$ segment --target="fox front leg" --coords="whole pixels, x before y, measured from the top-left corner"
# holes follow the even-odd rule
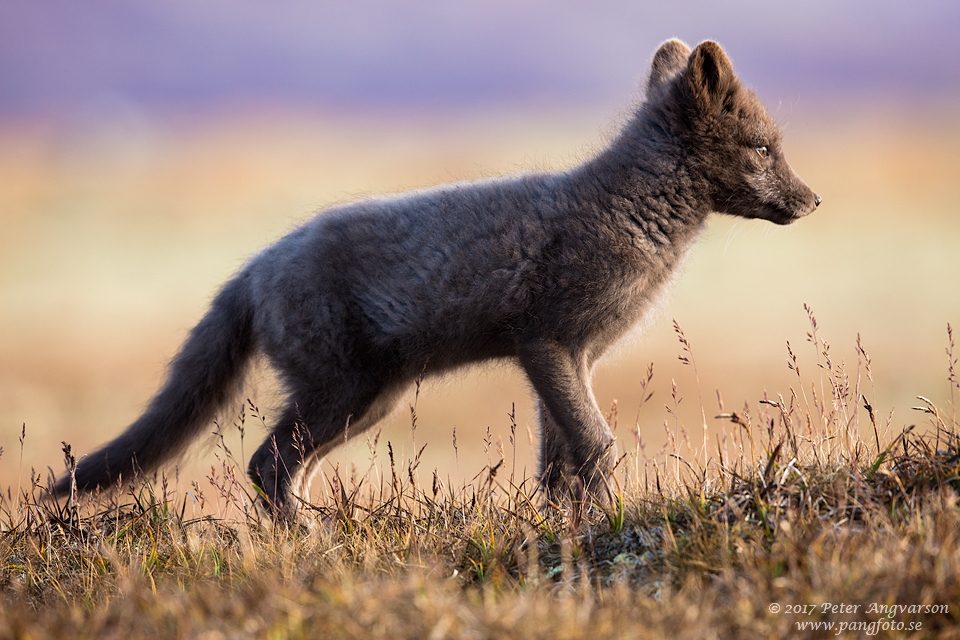
[[[538,342],[521,350],[520,362],[539,398],[541,429],[541,452],[540,469],[547,494],[551,496],[563,495],[578,482],[594,500],[604,503],[609,501],[608,475],[615,462],[614,438],[596,402],[590,386],[590,376],[585,357],[578,356],[556,342]]]

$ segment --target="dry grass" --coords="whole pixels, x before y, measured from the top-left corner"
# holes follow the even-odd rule
[[[367,473],[325,473],[323,498],[302,508],[302,527],[280,526],[252,506],[251,493],[225,443],[206,486],[172,487],[165,477],[66,505],[45,501],[41,484],[5,492],[0,504],[0,637],[536,638],[755,637],[819,637],[868,634],[884,637],[960,637],[960,448],[954,406],[958,385],[952,333],[947,337],[951,405],[945,413],[926,400],[918,409],[929,416],[931,429],[906,429],[891,438],[868,390],[872,361],[859,344],[856,372],[835,363],[810,312],[809,346],[816,350],[817,368],[810,378],[787,347],[796,382],[788,392],[755,407],[720,413],[729,427],[714,443],[692,445],[678,420],[675,439],[654,456],[638,445],[624,454],[614,474],[617,487],[610,510],[577,502],[544,505],[531,478],[518,476],[509,452],[488,444],[489,464],[471,481],[455,487],[388,447],[386,473],[377,476],[378,442],[370,440],[371,464]],[[676,325],[684,359],[696,375],[693,347]],[[834,628],[802,629],[797,625],[822,623]]]

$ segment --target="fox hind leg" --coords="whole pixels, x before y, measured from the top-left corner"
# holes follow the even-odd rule
[[[248,469],[248,475],[267,504],[283,512],[287,506],[290,486],[300,474],[308,470],[310,460],[314,458],[316,448],[310,440],[307,420],[297,403],[291,402],[283,411],[280,418],[267,438],[250,458]]]
[[[285,515],[292,516],[296,509],[296,499],[293,495],[305,490],[312,474],[321,459],[334,448],[346,440],[366,431],[391,412],[405,387],[401,385],[359,385],[351,390],[342,387],[320,391],[303,385],[292,394],[272,432],[253,455],[249,463],[248,473],[252,482],[258,487],[267,503]],[[305,499],[310,496],[298,495]]]

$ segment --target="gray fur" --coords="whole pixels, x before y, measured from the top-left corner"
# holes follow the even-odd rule
[[[460,183],[388,198],[373,198],[327,210],[259,254],[221,291],[172,364],[168,380],[142,417],[102,450],[81,460],[75,476],[80,491],[105,486],[136,468],[151,470],[181,450],[206,424],[230,394],[254,351],[262,352],[279,374],[290,397],[272,433],[250,460],[249,475],[274,505],[287,509],[291,483],[344,438],[364,432],[378,422],[422,373],[437,374],[471,363],[494,359],[514,360],[525,371],[538,400],[542,425],[541,468],[548,491],[580,483],[595,497],[604,499],[606,474],[614,461],[613,438],[590,389],[593,367],[607,348],[635,324],[672,278],[712,211],[786,224],[814,210],[820,200],[789,167],[780,150],[779,132],[754,94],[741,85],[720,45],[705,41],[692,52],[679,40],[670,40],[654,55],[645,100],[613,143],[581,166],[558,173],[532,173],[472,183]],[[70,477],[61,479],[57,492],[69,490]]]

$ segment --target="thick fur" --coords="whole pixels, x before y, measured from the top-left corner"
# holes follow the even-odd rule
[[[674,275],[711,211],[787,224],[813,211],[820,200],[789,167],[781,151],[780,134],[757,97],[740,83],[720,45],[705,41],[693,51],[676,39],[662,45],[654,57],[644,99],[613,144],[579,167],[559,173],[533,173],[473,183],[460,183],[389,198],[373,198],[325,211],[258,255],[221,291],[172,364],[167,382],[141,417],[107,447],[82,459],[75,472],[77,489],[86,491],[108,485],[137,468],[148,472],[176,454],[208,424],[214,412],[231,396],[252,354],[262,352],[279,373],[290,397],[271,434],[249,461],[250,476],[273,506],[289,510],[292,484],[343,439],[366,431],[391,410],[400,396],[422,373],[435,374],[488,359],[510,359],[523,368],[537,397],[542,425],[541,471],[548,491],[579,484],[600,500],[606,493],[605,477],[614,460],[613,437],[591,392],[591,376],[598,357],[641,318]],[[55,490],[68,492],[71,479],[65,476]]]

